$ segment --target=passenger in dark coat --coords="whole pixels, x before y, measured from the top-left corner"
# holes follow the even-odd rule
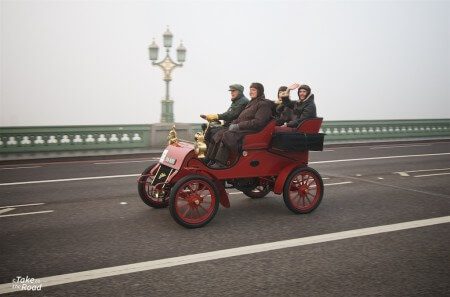
[[[275,113],[275,117],[277,126],[280,126],[292,120],[293,120],[293,112],[294,102],[290,100],[289,95],[288,87],[284,86],[281,86],[278,90],[278,100],[274,103],[276,104]]]
[[[227,164],[230,151],[237,153],[240,142],[245,135],[257,132],[263,129],[272,117],[272,112],[273,102],[265,98],[263,85],[259,83],[252,83],[250,87],[250,94],[251,100],[240,114],[237,119],[233,120],[228,129],[224,128],[219,131],[213,136],[212,141],[214,143],[208,151],[210,151],[210,158],[215,160],[215,164],[210,167],[215,168],[224,168]]]
[[[317,117],[316,106],[314,100],[314,94],[311,93],[311,88],[306,85],[301,85],[298,90],[299,101],[295,102],[294,105],[293,116],[293,120],[289,121],[287,124],[288,127],[297,127],[303,120]]]
[[[223,120],[224,122],[223,127],[228,127],[232,121],[236,119],[243,110],[249,101],[250,100],[243,95],[244,87],[238,84],[234,84],[229,86],[229,90],[231,95],[231,104],[227,111],[221,114],[217,114],[199,115],[204,119],[209,120],[210,124],[209,128],[206,131],[206,124],[202,125],[202,127],[205,132],[205,141],[208,147],[209,146],[213,135],[219,130],[222,129],[222,126],[213,126],[215,121]]]

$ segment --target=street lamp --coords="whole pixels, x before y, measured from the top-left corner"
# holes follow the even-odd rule
[[[162,69],[164,73],[164,77],[163,79],[166,83],[166,92],[165,99],[161,100],[162,107],[161,116],[161,123],[174,123],[173,104],[173,100],[170,99],[169,92],[169,84],[172,79],[171,74],[172,70],[177,67],[182,67],[186,57],[186,49],[181,42],[176,51],[177,51],[177,59],[179,63],[174,62],[169,55],[169,51],[172,46],[173,36],[168,27],[163,36],[163,43],[166,50],[166,55],[164,59],[159,62],[155,62],[158,58],[158,54],[159,48],[154,39],[152,43],[149,47],[149,57],[152,62],[152,65],[158,66]]]

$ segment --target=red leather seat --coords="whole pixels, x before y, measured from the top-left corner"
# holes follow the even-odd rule
[[[261,149],[268,148],[272,137],[273,132],[276,126],[276,124],[275,120],[273,120],[268,123],[264,129],[256,133],[247,135],[243,138],[242,148],[243,150],[254,149]]]
[[[284,126],[276,126],[274,130],[274,132],[278,133],[279,132],[298,132],[310,134],[319,133],[320,128],[323,120],[323,118],[310,118],[312,119],[307,119],[302,121],[297,128],[295,128]]]

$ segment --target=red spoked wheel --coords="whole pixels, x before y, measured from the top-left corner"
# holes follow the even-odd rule
[[[152,183],[155,177],[155,175],[150,174],[154,168],[160,164],[157,163],[150,166],[144,170],[141,176],[138,181],[138,191],[141,198],[144,203],[154,208],[164,208],[168,206],[169,202],[168,195],[168,191],[161,190],[161,184],[153,186]]]
[[[170,193],[170,202],[169,206],[170,212],[175,221],[181,225],[188,228],[196,228],[201,227],[209,223],[215,215],[219,207],[219,197],[217,189],[214,183],[209,179],[200,175],[191,175],[183,178],[176,182]]]
[[[322,178],[316,170],[308,167],[296,168],[291,174],[290,174],[285,183],[283,193],[283,198],[286,205],[292,212],[299,214],[309,213],[319,206],[323,197],[324,189]]]

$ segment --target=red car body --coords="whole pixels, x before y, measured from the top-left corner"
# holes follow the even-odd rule
[[[257,133],[246,135],[243,140],[241,152],[232,166],[224,169],[212,169],[205,164],[202,159],[198,158],[192,143],[182,142],[175,143],[167,146],[162,155],[158,164],[147,168],[139,179],[139,192],[143,201],[153,207],[161,207],[170,206],[171,213],[175,220],[182,225],[189,228],[201,227],[210,221],[217,211],[218,203],[227,208],[230,207],[229,198],[225,188],[226,183],[237,184],[236,188],[241,189],[248,196],[252,198],[259,198],[272,191],[276,194],[282,194],[288,192],[287,196],[302,197],[302,191],[306,191],[306,198],[303,198],[303,204],[307,205],[307,200],[312,200],[311,207],[304,209],[287,206],[296,213],[308,213],[317,207],[323,197],[323,183],[319,174],[308,166],[309,150],[299,151],[284,151],[271,147],[271,141],[274,134],[279,133],[286,133],[317,134],[321,128],[322,118],[304,120],[297,128],[279,127],[275,126],[275,121],[270,122],[264,129]],[[212,204],[212,196],[219,196],[214,198],[215,210],[209,213],[209,208],[202,206],[203,201],[201,195],[210,198]],[[299,176],[305,180],[304,185],[293,177],[288,181],[291,174],[300,170]],[[200,218],[204,209],[207,217],[197,220],[189,220],[189,211],[193,211],[190,217],[194,219],[196,212]],[[180,211],[177,207],[177,199],[187,204],[179,203],[181,205],[188,205],[187,211]],[[177,194],[175,188],[184,187],[178,183],[187,180],[187,185]],[[260,187],[264,188],[263,193],[248,189]],[[294,198],[284,197],[285,202],[292,204]],[[154,181],[159,181],[159,173],[162,177],[163,184]],[[316,197],[308,197],[308,193],[314,192]],[[183,218],[180,214],[186,212],[186,218]],[[195,195],[195,186],[199,189]],[[293,184],[286,186],[287,181]],[[252,197],[254,191],[257,197]],[[194,181],[189,184],[189,179]],[[193,209],[188,209],[191,204]],[[208,195],[203,194],[210,191]],[[152,201],[157,203],[152,205]]]

